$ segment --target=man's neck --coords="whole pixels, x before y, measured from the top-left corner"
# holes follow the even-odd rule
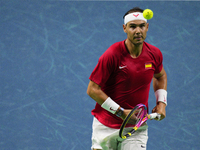
[[[131,41],[126,40],[125,43],[127,49],[131,57],[136,58],[141,54],[143,46],[143,42],[142,44],[135,45],[130,42]]]

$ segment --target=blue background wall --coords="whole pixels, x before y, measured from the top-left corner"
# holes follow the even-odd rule
[[[168,95],[167,118],[160,122],[153,121],[149,121],[149,133],[148,150],[195,150],[200,149],[200,104],[199,100],[200,96],[200,64],[199,60],[200,56],[199,46],[200,32],[200,1],[192,2],[188,1],[176,2],[152,1],[154,2],[120,1],[84,1],[80,2],[76,1],[19,1],[13,0],[5,1],[1,0],[0,3],[0,150],[83,150],[90,149],[91,143],[91,130],[92,116],[90,112],[94,107],[95,103],[86,93],[88,78],[97,63],[99,57],[111,44],[125,39],[126,35],[122,29],[123,20],[122,17],[126,11],[137,5],[144,9],[149,8],[154,11],[154,15],[153,19],[149,21],[150,25],[146,41],[160,48],[164,57],[164,66],[168,76]],[[151,88],[149,101],[151,110],[154,106],[155,100],[153,91]]]

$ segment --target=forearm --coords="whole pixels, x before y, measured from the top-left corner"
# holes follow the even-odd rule
[[[154,80],[153,82],[153,86],[156,98],[157,105],[159,102],[165,103],[163,104],[167,105],[167,79],[166,74],[166,73],[161,76],[162,77],[152,79]]]
[[[158,91],[156,90],[161,89],[167,90],[167,75],[164,71],[164,74],[161,76],[157,78],[154,77],[153,80],[153,85],[154,91]]]
[[[161,102],[164,104],[166,105],[164,105],[160,104],[162,106],[166,106],[167,104],[167,75],[164,69],[163,67],[161,71],[159,74],[155,74],[153,80],[153,86],[156,98],[157,105],[158,104]]]
[[[97,84],[92,81],[90,81],[88,86],[87,93],[90,97],[96,101],[99,105],[103,105],[101,104],[105,102],[104,101],[109,97],[101,90],[101,87],[97,85]]]
[[[101,104],[101,107],[114,114],[118,116],[119,117],[123,116],[124,119],[125,117],[123,111],[124,111],[123,108],[119,107],[121,106],[119,105],[115,102],[102,91],[100,86],[92,81],[90,81],[88,86],[87,93],[90,97],[96,101],[100,106]]]
[[[153,87],[155,92],[156,100],[156,105],[153,109],[152,111],[153,113],[156,112],[160,114],[161,114],[161,118],[160,120],[164,119],[166,115],[165,107],[167,106],[167,75],[164,69],[164,67],[159,74],[155,74],[153,80]]]

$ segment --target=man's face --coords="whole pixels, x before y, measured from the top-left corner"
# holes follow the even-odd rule
[[[133,44],[137,46],[143,43],[146,38],[146,36],[148,29],[149,24],[142,20],[136,20],[128,22],[126,25],[123,25],[124,32],[127,33],[127,37],[129,41]]]

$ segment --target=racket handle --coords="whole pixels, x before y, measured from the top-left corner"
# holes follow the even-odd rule
[[[153,119],[157,117],[159,121],[161,116],[161,115],[157,113],[151,113],[153,114],[149,114],[149,119]]]

